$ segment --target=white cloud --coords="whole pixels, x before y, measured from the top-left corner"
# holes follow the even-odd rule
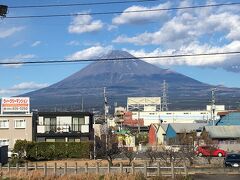
[[[158,19],[159,21],[159,18],[166,17],[167,15],[167,11],[151,11],[152,10],[168,8],[170,7],[170,3],[168,2],[165,3],[157,5],[159,6],[150,7],[150,8],[142,6],[132,6],[124,10],[122,14],[114,18],[113,17],[112,23],[118,25],[124,24],[139,23],[144,23]],[[149,12],[142,12],[126,13],[130,11],[147,11]],[[149,9],[150,11],[148,11]]]
[[[229,41],[240,40],[240,16],[238,12],[232,11],[224,11],[223,7],[220,8],[200,8],[192,10],[183,11],[179,10],[176,14],[172,14],[172,18],[168,21],[162,24],[158,31],[152,32],[145,32],[132,37],[128,37],[127,35],[121,35],[116,38],[113,42],[118,43],[131,43],[137,45],[160,45],[166,48],[178,48],[182,46],[182,45],[186,45],[194,41],[198,41],[202,36],[212,36],[216,34],[221,38],[224,37],[224,39]]]
[[[203,66],[214,67],[220,67],[224,68],[228,70],[235,65],[240,65],[240,61],[239,63],[238,60],[239,55],[217,55],[215,56],[194,56],[190,57],[168,58],[159,58],[145,59],[147,62],[164,66],[181,65],[196,66],[200,66],[205,67]],[[187,45],[186,46],[184,45],[177,50],[175,49],[168,49],[164,51],[159,48],[157,48],[151,52],[147,52],[144,50],[129,50],[130,53],[137,57],[139,57],[148,56],[146,57],[155,56],[175,55],[184,54],[196,54],[230,52],[238,51],[240,48],[240,41],[235,41],[223,46],[211,46],[207,44],[201,45],[197,42],[194,42]]]
[[[18,90],[34,90],[47,87],[48,86],[50,86],[46,83],[39,84],[35,82],[24,82],[13,86],[11,89]]]
[[[13,96],[28,92],[29,91],[35,90],[47,87],[48,86],[50,86],[46,83],[42,83],[30,82],[22,82],[24,83],[17,84],[8,89],[0,89],[0,96]]]
[[[32,43],[31,47],[35,47],[41,44],[41,41],[34,41],[36,42]]]
[[[7,28],[0,28],[0,38],[6,38],[18,32],[22,31],[25,27],[13,27],[9,28],[5,29]]]
[[[11,58],[1,59],[0,58],[0,62],[7,63],[21,62],[27,59],[35,58],[36,56],[33,54],[28,54],[22,55],[24,54],[19,54]],[[23,65],[19,64],[7,64],[5,65],[1,65],[5,67],[17,68]]]
[[[112,46],[105,46],[107,47],[99,46],[95,46],[88,48],[74,53],[74,54],[71,55],[66,58],[68,60],[73,60],[84,59],[82,60],[88,59],[95,58],[107,53],[112,50]]]
[[[85,15],[83,16],[78,16],[74,17],[73,21],[71,23],[68,28],[69,33],[75,33],[79,34],[83,33],[94,32],[101,30],[103,27],[103,22],[102,24],[101,20],[93,20],[91,16],[89,15]]]
[[[71,46],[76,46],[80,45],[79,41],[73,40],[66,43],[68,44],[66,45]]]

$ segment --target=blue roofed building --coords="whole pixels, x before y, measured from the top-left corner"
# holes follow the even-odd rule
[[[166,139],[167,141],[171,139],[172,139],[172,140],[177,138],[177,135],[184,133],[198,132],[202,132],[203,128],[208,124],[205,123],[172,123],[168,124],[166,131]],[[178,143],[177,141],[176,143]]]
[[[228,112],[230,113],[226,113],[223,117],[222,115],[221,117],[216,123],[217,126],[232,125],[240,125],[240,112]]]

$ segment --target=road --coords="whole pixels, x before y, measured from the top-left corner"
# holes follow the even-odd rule
[[[193,179],[196,180],[240,180],[240,175],[226,175],[222,174],[218,175],[212,175],[200,174],[196,174],[198,175],[193,175]]]

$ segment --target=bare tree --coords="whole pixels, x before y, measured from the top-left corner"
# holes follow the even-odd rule
[[[190,161],[189,162],[190,166],[192,166],[196,157],[194,146],[194,141],[198,140],[197,139],[197,136],[195,131],[189,132],[188,134],[185,130],[185,132],[178,134],[178,140],[180,147],[179,154],[181,155],[182,159]]]
[[[107,145],[105,139],[105,137],[99,138],[96,139],[96,147],[97,157],[107,159],[107,161],[111,164],[109,165],[113,165],[113,161],[117,156],[120,152],[119,147],[118,149],[117,137],[112,135],[108,137]]]
[[[131,165],[132,161],[135,159],[136,155],[136,153],[131,150],[127,148],[122,148],[122,151],[124,155],[128,160],[129,161],[129,165]]]

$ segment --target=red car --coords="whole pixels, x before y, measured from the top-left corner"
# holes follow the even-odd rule
[[[195,153],[199,156],[210,156],[221,157],[225,157],[226,155],[226,151],[223,150],[212,146],[198,146],[196,149]]]

